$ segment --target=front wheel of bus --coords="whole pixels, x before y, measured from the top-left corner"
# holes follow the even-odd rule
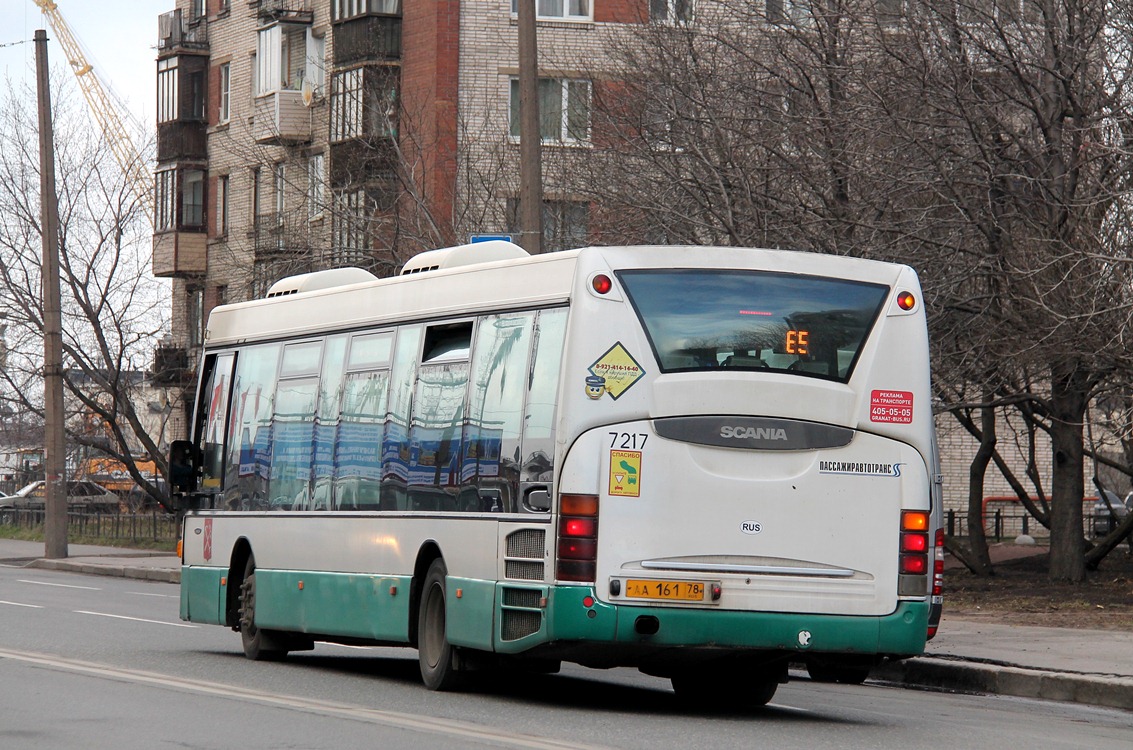
[[[421,591],[418,621],[418,645],[420,670],[424,684],[428,689],[441,691],[454,689],[459,685],[461,675],[454,665],[454,647],[447,641],[446,628],[446,586],[447,568],[443,560],[437,559],[430,566]]]
[[[256,576],[254,559],[249,557],[245,567],[245,572],[240,591],[240,608],[239,612],[241,640],[245,656],[253,661],[278,661],[286,656],[286,650],[271,647],[272,636],[255,625]]]

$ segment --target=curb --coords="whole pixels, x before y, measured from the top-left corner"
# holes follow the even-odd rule
[[[64,560],[42,559],[36,559],[26,567],[73,572],[91,575],[97,575],[172,583],[180,583],[180,570],[173,570],[162,568],[84,563]]]
[[[968,693],[985,693],[1063,702],[1070,702],[1128,710],[1133,710],[1133,678],[1110,675],[1072,673],[1028,668],[1012,665],[930,657],[918,657],[903,661],[887,661],[873,670],[871,678],[905,686]]]

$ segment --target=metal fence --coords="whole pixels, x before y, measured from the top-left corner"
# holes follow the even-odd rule
[[[176,542],[179,535],[179,519],[178,515],[157,511],[134,513],[97,513],[68,511],[68,536],[96,539],[141,541]],[[0,523],[19,528],[31,528],[42,527],[45,521],[45,511],[30,509],[5,509],[0,517]]]
[[[1037,539],[1048,539],[1051,532],[1028,513],[998,509],[988,513],[984,520],[984,531],[988,539],[993,541],[1012,540],[1021,535],[1027,535]],[[964,537],[968,536],[967,525],[968,514],[949,509],[945,515],[945,527],[947,535]],[[1105,533],[1113,528],[1109,517],[1101,518],[1095,523],[1094,514],[1086,511],[1083,515],[1083,535],[1089,539]]]

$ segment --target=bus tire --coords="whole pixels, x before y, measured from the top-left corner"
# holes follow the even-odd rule
[[[242,645],[246,658],[255,661],[278,661],[286,656],[287,650],[278,646],[280,639],[273,637],[271,631],[262,630],[255,625],[256,578],[254,558],[248,557],[240,592],[240,600],[239,621]]]
[[[706,667],[676,673],[669,679],[679,701],[687,706],[704,710],[719,710],[736,711],[763,706],[772,700],[782,679],[780,668],[758,669],[750,672]]]
[[[424,685],[430,690],[445,691],[457,688],[461,681],[461,672],[456,668],[454,648],[447,640],[446,629],[446,588],[447,568],[443,560],[438,558],[430,565],[420,594],[417,635],[420,671]]]
[[[837,683],[851,685],[861,685],[869,676],[871,669],[870,664],[832,664],[808,660],[806,666],[809,677],[813,681],[823,683]]]

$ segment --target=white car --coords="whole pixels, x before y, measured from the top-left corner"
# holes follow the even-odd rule
[[[93,482],[84,480],[67,481],[67,502],[69,511],[118,512],[120,502],[118,495]],[[25,486],[12,495],[0,498],[0,512],[20,509],[41,510],[45,509],[45,482],[41,480]]]

